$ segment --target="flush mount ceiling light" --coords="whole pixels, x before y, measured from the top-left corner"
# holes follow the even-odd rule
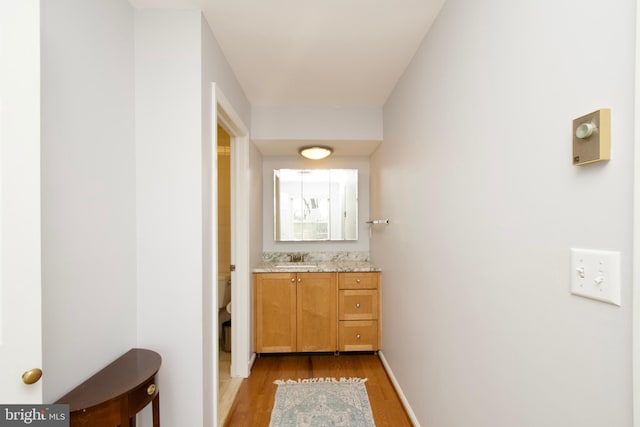
[[[333,151],[333,149],[329,147],[325,146],[306,146],[308,147],[303,147],[299,149],[299,154],[306,158],[313,160],[318,160],[323,159],[331,155]]]

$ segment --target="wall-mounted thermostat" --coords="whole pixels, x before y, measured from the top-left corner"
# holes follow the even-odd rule
[[[610,109],[601,109],[573,120],[573,165],[582,165],[599,161],[610,159]]]

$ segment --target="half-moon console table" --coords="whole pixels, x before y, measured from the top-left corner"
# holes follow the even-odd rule
[[[144,408],[148,403],[152,402],[153,422],[153,427],[160,427],[160,413],[159,392],[155,377],[161,365],[161,356],[154,351],[143,349],[132,349],[126,353],[54,403],[69,404],[70,420],[70,427],[136,427],[136,414]]]

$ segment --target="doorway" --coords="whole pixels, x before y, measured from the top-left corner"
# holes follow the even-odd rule
[[[218,426],[222,424],[232,404],[242,379],[231,377],[231,353],[232,349],[231,342],[232,327],[231,320],[231,299],[232,295],[231,278],[232,265],[231,256],[232,249],[231,232],[232,223],[231,206],[231,135],[218,123],[217,128],[217,147],[218,229],[218,325],[219,343],[218,352],[219,356],[218,371]]]
[[[212,86],[212,145],[211,184],[211,211],[207,213],[212,230],[210,244],[212,257],[205,259],[205,263],[212,263],[210,282],[213,288],[220,277],[221,282],[230,276],[230,311],[233,317],[233,326],[230,331],[230,352],[220,351],[221,332],[224,332],[219,314],[223,309],[223,316],[230,315],[218,300],[220,294],[214,290],[211,294],[212,303],[209,320],[205,325],[205,329],[211,332],[205,339],[213,338],[207,345],[207,351],[211,350],[210,356],[206,356],[208,362],[212,362],[211,384],[212,389],[213,419],[222,419],[226,414],[222,393],[225,400],[230,394],[220,388],[220,374],[235,381],[248,377],[254,358],[251,352],[250,309],[250,245],[249,202],[251,190],[249,182],[250,176],[249,154],[250,144],[248,129],[229,101],[214,82]],[[224,131],[220,138],[229,142],[222,142],[221,157],[229,159],[229,167],[223,166],[222,176],[228,175],[229,189],[221,191],[229,193],[229,202],[218,202],[218,127]],[[222,360],[223,372],[219,370],[221,352],[224,358],[231,358],[229,369],[226,361]],[[220,210],[223,217],[229,212],[229,220],[217,219]],[[218,257],[219,243],[223,246],[222,252],[227,252]],[[220,209],[218,203],[224,205]],[[230,265],[236,266],[234,271]],[[222,230],[218,229],[222,223]]]

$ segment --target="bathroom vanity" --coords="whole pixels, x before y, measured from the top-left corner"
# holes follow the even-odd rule
[[[307,265],[300,263],[280,264],[266,264],[254,270],[254,348],[256,353],[326,352],[349,351],[376,351],[380,349],[379,307],[380,272],[368,263],[330,263]]]

